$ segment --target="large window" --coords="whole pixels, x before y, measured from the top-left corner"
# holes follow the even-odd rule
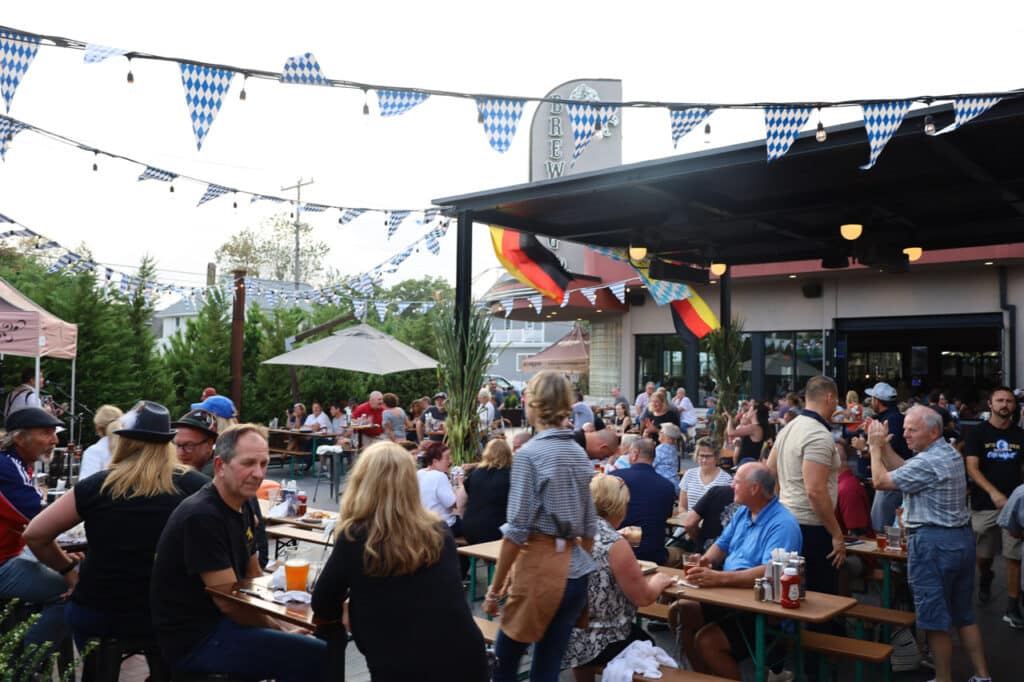
[[[791,391],[799,391],[806,383],[808,379],[823,372],[824,342],[821,331],[813,332],[773,332],[765,335],[764,376],[765,374],[764,390],[765,396],[779,396]]]
[[[636,359],[635,363],[636,377],[635,393],[639,393],[648,381],[652,381],[659,386],[663,386],[671,392],[684,384],[684,365],[685,345],[679,337],[674,335],[636,335]]]

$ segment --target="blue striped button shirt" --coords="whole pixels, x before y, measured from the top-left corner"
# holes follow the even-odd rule
[[[966,502],[966,479],[963,458],[944,438],[939,438],[928,447],[890,473],[893,482],[904,494],[904,524],[909,528],[932,526],[955,528],[962,527],[971,521]]]
[[[568,578],[578,578],[597,570],[591,556],[574,542],[575,538],[594,538],[597,531],[596,512],[590,493],[589,485],[595,470],[585,452],[575,441],[571,429],[549,429],[534,436],[516,452],[512,465],[511,480],[507,509],[507,523],[500,527],[506,539],[518,545],[523,545],[530,533],[538,533],[567,539],[572,548]]]

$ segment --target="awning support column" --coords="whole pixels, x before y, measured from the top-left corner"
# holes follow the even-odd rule
[[[457,243],[456,266],[455,295],[455,312],[460,338],[464,340],[468,332],[470,306],[472,302],[471,290],[472,286],[472,236],[473,218],[471,212],[465,211],[459,213],[457,217]],[[461,349],[462,360],[465,361],[465,347]]]
[[[731,326],[731,272],[727,270],[719,279],[720,301],[720,321],[723,329],[728,330]]]

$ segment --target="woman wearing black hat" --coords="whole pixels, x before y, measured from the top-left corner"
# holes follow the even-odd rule
[[[149,601],[151,569],[157,542],[168,517],[183,499],[200,489],[208,479],[180,463],[170,442],[175,436],[166,407],[143,400],[124,416],[109,467],[82,481],[33,519],[24,532],[24,539],[38,559],[64,576],[67,586],[74,590],[65,615],[80,650],[89,638],[111,636],[144,636],[152,631]],[[81,566],[58,546],[54,538],[84,520],[89,550]]]

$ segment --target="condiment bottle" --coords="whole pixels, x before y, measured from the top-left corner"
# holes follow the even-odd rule
[[[296,515],[302,517],[307,513],[307,502],[308,498],[305,491],[299,491],[297,495],[297,506]]]
[[[799,608],[800,604],[800,581],[797,568],[793,567],[787,567],[784,572],[781,582],[781,606],[785,608]]]

